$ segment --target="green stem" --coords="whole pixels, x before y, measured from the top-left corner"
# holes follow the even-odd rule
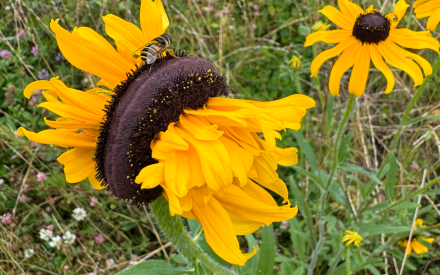
[[[350,249],[347,249],[346,258],[346,267],[347,275],[351,275],[351,270],[350,255]]]
[[[294,72],[295,74],[295,81],[298,95],[299,94],[303,94],[300,81],[299,78],[299,74],[298,72]]]
[[[320,83],[319,76],[318,74],[316,78],[313,77],[312,80],[312,82],[316,88],[318,92],[318,94],[321,104],[322,109],[324,110],[325,103],[324,99],[322,95]],[[312,47],[313,47],[313,54],[315,58],[317,55],[317,48],[315,43]]]
[[[333,150],[333,161],[331,171],[326,185],[325,190],[328,190],[329,187],[336,170],[338,157],[339,148],[339,144],[342,134],[344,131],[345,125],[351,112],[355,100],[355,96],[354,94],[350,94],[349,100],[342,120],[340,122]]]
[[[405,123],[415,103],[424,90],[426,86],[440,67],[440,59],[439,57],[433,68],[433,71],[431,75],[427,76],[421,86],[420,86],[407,107],[403,117],[399,125],[397,132],[394,136],[393,140],[390,147],[389,146],[389,151],[393,151],[395,148],[402,132]],[[376,174],[380,175],[382,172],[385,166],[387,157],[382,163],[378,173]],[[368,194],[373,190],[369,190]]]
[[[181,220],[181,217],[177,215],[173,216],[170,215],[168,201],[162,196],[149,205],[162,231],[166,237],[178,250],[185,257],[194,264],[200,263],[208,273],[219,275],[235,275],[235,272],[222,266],[213,260],[208,256],[195,244],[186,231]]]

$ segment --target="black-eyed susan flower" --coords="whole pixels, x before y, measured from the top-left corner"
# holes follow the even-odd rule
[[[338,45],[319,54],[313,61],[311,65],[311,75],[317,78],[318,70],[326,60],[340,55],[338,59],[333,66],[329,81],[329,89],[332,95],[338,96],[341,78],[345,71],[352,68],[351,75],[348,88],[349,92],[359,97],[364,93],[371,63],[384,74],[388,82],[385,93],[391,92],[395,83],[394,75],[385,61],[390,65],[406,72],[414,81],[416,87],[423,83],[423,75],[419,65],[427,76],[432,74],[432,68],[429,62],[420,56],[398,46],[414,49],[422,49],[427,48],[439,52],[439,42],[431,36],[429,31],[422,31],[418,32],[407,29],[400,29],[396,28],[409,6],[404,0],[398,1],[392,13],[384,15],[371,6],[365,11],[358,5],[348,0],[338,0],[339,10],[332,6],[325,6],[320,12],[340,28],[336,30],[320,31],[310,34],[306,39],[305,46],[309,46],[319,41],[327,43],[337,43]]]
[[[56,121],[45,120],[47,125],[53,128],[36,133],[20,128],[18,133],[33,141],[72,148],[57,159],[63,164],[67,182],[73,183],[88,179],[96,189],[107,187],[119,198],[131,200],[134,205],[148,204],[163,194],[169,203],[170,214],[197,219],[204,229],[206,240],[216,253],[231,264],[243,265],[256,251],[246,254],[241,253],[236,235],[251,234],[263,225],[292,218],[297,214],[297,207],[290,207],[286,185],[277,175],[277,165],[293,165],[297,163],[297,148],[282,149],[276,146],[276,140],[281,138],[279,131],[287,128],[299,130],[301,119],[315,103],[310,97],[297,95],[270,102],[261,102],[220,97],[228,95],[228,86],[224,76],[217,74],[209,60],[187,55],[180,51],[161,57],[151,66],[132,56],[147,43],[164,32],[169,22],[160,1],[143,0],[141,8],[141,29],[113,15],[105,15],[106,31],[116,42],[117,51],[103,38],[89,28],[77,28],[71,34],[52,20],[51,25],[62,53],[72,64],[101,78],[97,85],[105,85],[108,89],[95,88],[84,92],[69,88],[59,79],[32,82],[23,92],[29,98],[35,90],[42,90],[47,101],[39,105],[61,116]],[[283,198],[283,206],[279,206],[265,188],[273,191]]]
[[[342,241],[346,247],[359,247],[359,246],[363,239],[357,232],[347,230],[347,231],[344,232],[344,237],[343,235]]]
[[[416,0],[413,5],[414,7],[414,12],[416,16],[416,18],[422,18],[429,17],[426,28],[431,31],[434,31],[440,21],[440,2],[435,0]]]
[[[434,238],[426,238],[422,236],[417,235],[412,237],[412,238],[410,243],[408,247],[408,238],[403,239],[398,241],[398,244],[402,247],[406,248],[407,246],[406,254],[409,255],[413,250],[416,254],[420,254],[428,252],[428,248],[422,243],[432,243],[434,240]],[[417,219],[415,223],[414,224],[414,229],[422,228],[426,227],[425,226],[422,219]]]

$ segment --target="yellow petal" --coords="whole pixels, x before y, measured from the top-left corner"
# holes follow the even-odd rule
[[[258,222],[267,223],[278,222],[290,219],[296,215],[298,210],[297,207],[291,208],[288,205],[280,207],[263,203],[252,198],[237,186],[233,185],[225,186],[225,193],[223,197],[215,196],[211,200],[215,199],[219,201],[224,208],[229,212],[242,219]]]
[[[217,130],[218,126],[216,125],[212,125],[204,118],[199,116],[189,115],[181,115],[177,124],[180,125],[193,135],[194,139],[205,140],[215,140],[222,136],[223,132]]]
[[[88,179],[93,188],[97,189],[95,190],[100,190],[106,188],[106,187],[101,185],[101,181],[100,183],[97,179],[96,181],[96,171],[93,171],[88,177]]]
[[[329,83],[329,89],[330,93],[334,96],[339,96],[340,81],[343,75],[347,70],[353,66],[355,58],[361,47],[362,43],[358,42],[353,44],[344,51],[337,60],[333,66],[330,74]]]
[[[342,29],[336,29],[338,30],[325,31],[321,31],[315,32],[311,34],[306,37],[306,41],[304,45],[306,47],[310,46],[319,41],[321,41],[325,43],[339,43],[346,40],[347,39],[352,35],[352,32],[348,30]]]
[[[164,190],[164,196],[168,201],[169,203],[170,215],[173,216],[177,214],[178,215],[182,215],[183,211],[180,205],[180,203],[178,197],[166,187],[163,184],[162,187]]]
[[[242,266],[246,263],[247,257],[241,252],[239,244],[235,234],[235,230],[232,221],[227,212],[216,199],[212,198],[206,206],[204,207],[194,203],[192,211],[191,211],[203,228],[205,233],[206,240],[215,253],[228,262],[234,264]]]
[[[187,187],[189,183],[191,173],[189,163],[189,159],[186,153],[173,152],[164,162],[164,170],[163,172],[165,181],[168,188],[172,193],[179,197],[182,197],[186,195],[188,191]]]
[[[363,9],[358,5],[354,3],[349,0],[338,0],[338,5],[344,17],[354,24],[354,23],[358,16],[362,13],[364,13]]]
[[[34,81],[27,85],[24,91],[24,96],[29,99],[35,91],[39,90],[52,91],[54,90],[54,88],[51,82],[47,80],[40,80],[38,81]]]
[[[49,126],[53,128],[60,129],[86,129],[88,128],[98,130],[100,129],[100,124],[88,123],[83,123],[78,121],[65,119],[64,118],[60,118],[55,121],[48,120],[44,118],[45,123]]]
[[[39,103],[38,107],[44,108],[64,118],[70,119],[90,124],[95,124],[99,125],[102,120],[102,116],[98,116],[82,109],[59,102],[44,102],[40,104]]]
[[[164,32],[162,24],[162,13],[160,9],[157,4],[150,0],[142,0],[141,2],[140,19],[140,23],[142,30],[144,36],[147,41],[150,41],[160,36]]]
[[[440,7],[433,12],[433,13],[428,20],[426,28],[431,31],[435,31],[436,28],[440,21]]]
[[[297,154],[298,150],[296,148],[292,147],[283,149],[276,146],[274,150],[271,154],[279,165],[286,166],[290,166],[294,165],[298,163],[298,159]]]
[[[431,36],[428,31],[421,31],[417,32],[409,29],[395,29],[390,32],[390,36],[391,40],[400,45],[407,48],[416,49],[423,49],[427,48],[435,50],[438,54],[440,45],[438,40]]]
[[[126,73],[135,68],[136,59],[132,58],[131,62],[124,58],[115,50],[111,44],[97,33],[88,27],[75,28],[71,34],[60,26],[57,21],[52,20],[50,24],[50,28],[56,35],[57,42],[61,52],[70,63],[76,67],[104,79],[113,86],[119,83],[127,78]]]
[[[376,44],[370,44],[370,53],[374,66],[384,74],[387,80],[387,87],[385,91],[385,95],[391,92],[394,87],[395,83],[395,79],[393,73],[386,63],[384,61],[381,54],[380,53]]]
[[[389,40],[379,42],[378,47],[379,51],[386,61],[392,66],[400,69],[406,72],[414,81],[416,86],[417,86],[423,83],[423,76],[421,71],[419,67],[413,61],[408,59],[402,51],[400,47],[399,47],[393,42]]]
[[[311,68],[311,76],[313,77],[317,77],[318,71],[322,64],[329,59],[338,55],[352,44],[358,41],[353,36],[349,37],[346,41],[340,43],[336,46],[332,48],[322,52],[312,61]]]
[[[87,178],[90,174],[95,172],[95,163],[93,159],[94,157],[94,150],[86,148],[75,148],[65,152],[59,157],[57,159],[60,163],[64,165],[64,172],[66,176],[66,181],[69,183],[74,183],[79,182]]]
[[[370,66],[370,43],[364,43],[357,55],[354,64],[352,72],[349,83],[349,92],[356,95],[357,97],[361,97],[365,90],[366,84],[368,78]]]
[[[254,199],[268,205],[274,206],[278,206],[276,202],[272,196],[263,188],[258,185],[251,180],[248,180],[246,184],[240,188],[249,196]]]
[[[416,11],[417,7],[418,7],[423,4],[432,0],[416,0],[413,4],[413,6],[415,10],[414,12],[416,13]],[[419,18],[418,16],[417,18]]]
[[[414,250],[415,253],[420,254],[427,252],[428,252],[428,248],[423,245],[415,239],[411,241],[411,245],[413,250]]]
[[[17,135],[21,136],[25,135],[29,140],[39,143],[44,144],[51,144],[56,145],[62,147],[74,147],[95,149],[96,145],[96,138],[94,137],[88,136],[83,133],[75,133],[66,131],[56,130],[45,130],[38,133],[31,132],[21,127],[17,131]]]
[[[231,166],[234,177],[237,177],[240,183],[240,187],[247,183],[247,173],[251,168],[253,164],[253,155],[245,150],[229,139],[221,136],[220,140],[224,146],[227,150],[230,157],[231,162]]]
[[[152,164],[147,166],[140,171],[135,180],[136,183],[138,184],[142,183],[141,189],[150,189],[155,187],[164,182],[164,164],[165,163],[161,162],[160,163]]]
[[[251,179],[268,189],[271,190],[279,195],[284,199],[282,203],[288,203],[288,192],[286,184],[285,184],[281,179],[277,178],[275,180],[269,181],[266,179],[259,177],[251,177]]]
[[[230,217],[234,227],[235,235],[244,235],[251,234],[258,230],[264,224],[261,222],[256,222],[243,219],[238,217],[233,214],[228,212],[228,214]]]
[[[343,29],[352,31],[355,21],[351,21],[340,11],[334,7],[330,5],[326,5],[323,9],[319,10],[320,13],[324,15],[337,26]]]
[[[161,0],[157,0],[154,2],[160,11],[162,16],[162,31],[165,32],[169,25],[169,20],[162,3]]]
[[[407,4],[405,0],[399,0],[396,4],[393,11],[393,15],[395,15],[397,16],[397,20],[396,21],[392,20],[391,23],[392,28],[395,28],[398,24],[405,14],[407,9],[410,5]],[[395,16],[391,17],[394,18],[394,17]]]
[[[150,41],[146,39],[143,35],[141,30],[137,26],[118,17],[112,14],[110,14],[103,17],[103,21],[105,22],[105,30],[108,35],[118,44],[118,49],[123,49],[125,53],[131,54],[135,53],[139,55],[140,50]]]

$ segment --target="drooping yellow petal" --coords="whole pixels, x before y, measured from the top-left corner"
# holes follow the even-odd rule
[[[30,140],[38,143],[45,144],[49,144],[56,145],[62,147],[74,147],[95,149],[96,145],[96,138],[91,136],[86,135],[83,133],[75,133],[67,131],[57,130],[45,130],[38,133],[31,132],[21,127],[17,131],[17,136],[26,136]]]
[[[108,35],[114,40],[118,47],[118,49],[122,49],[125,53],[132,54],[138,54],[138,55],[143,46],[150,42],[143,35],[141,30],[137,26],[118,17],[112,14],[110,14],[102,17],[105,24],[105,30]]]
[[[97,189],[95,190],[100,190],[106,188],[106,186],[101,185],[101,182],[96,179],[96,171],[93,171],[88,177],[88,179],[93,188]]]
[[[44,102],[40,104],[39,103],[38,107],[44,108],[55,113],[64,118],[70,119],[82,122],[84,123],[97,124],[99,125],[102,120],[102,117],[96,115],[82,109],[59,102]]]
[[[295,165],[298,163],[298,159],[297,154],[298,150],[297,149],[293,147],[282,149],[278,147],[275,147],[273,152],[271,152],[271,154],[274,158],[276,161],[278,165],[286,166],[290,166]]]
[[[197,204],[193,204],[192,212],[204,229],[206,240],[215,253],[230,263],[242,266],[247,262],[248,257],[241,252],[232,221],[228,213],[216,199],[212,198],[206,206],[204,207]],[[250,257],[257,251],[255,248]]]
[[[352,34],[352,31],[351,31],[344,29],[336,29],[338,30],[325,31],[321,31],[315,32],[311,34],[306,37],[306,41],[304,45],[306,47],[310,46],[319,41],[321,41],[325,43],[339,43],[344,41],[349,38]]]
[[[352,67],[357,54],[362,44],[359,42],[353,44],[344,51],[334,64],[330,74],[329,83],[329,89],[330,93],[334,96],[339,96],[340,81],[343,75],[348,69]]]
[[[421,71],[419,67],[413,61],[408,59],[404,54],[401,54],[401,48],[389,40],[379,42],[378,47],[379,51],[386,61],[392,66],[400,69],[406,72],[414,81],[416,86],[422,84],[423,80],[423,76]]]
[[[90,123],[83,123],[78,121],[66,119],[64,118],[60,118],[55,121],[48,120],[44,118],[45,123],[49,126],[53,128],[60,129],[92,129],[99,130],[100,128],[100,124]]]
[[[313,77],[317,77],[318,71],[322,64],[329,59],[338,55],[347,48],[358,40],[352,36],[345,41],[340,43],[336,46],[332,48],[322,52],[312,61],[311,66],[311,76]]]
[[[347,30],[352,30],[354,23],[354,21],[350,21],[347,17],[343,15],[341,11],[330,5],[326,5],[323,9],[319,10],[320,13],[324,15],[331,21],[336,25],[341,28]]]
[[[66,181],[69,183],[74,183],[79,182],[87,178],[90,174],[95,172],[94,151],[93,149],[85,148],[75,148],[65,152],[59,157],[57,159],[60,163],[64,165],[64,172],[66,176]]]
[[[140,19],[140,23],[143,35],[148,42],[160,36],[164,32],[162,22],[162,13],[160,7],[151,0],[141,0]]]
[[[245,185],[241,187],[246,194],[252,198],[265,204],[273,206],[278,206],[276,202],[272,196],[263,188],[249,179]]]
[[[190,168],[189,159],[187,152],[172,152],[169,156],[165,162],[163,173],[166,184],[169,190],[178,197],[182,197],[186,195],[188,191],[187,186],[189,185],[191,177],[191,172]]]
[[[395,29],[390,32],[390,38],[396,43],[404,47],[414,49],[424,49],[426,48],[431,49],[439,53],[439,48],[440,46],[439,41],[430,35],[429,31],[418,31],[418,32],[403,28],[404,29]]]
[[[427,252],[428,252],[428,248],[421,244],[417,239],[413,239],[411,242],[411,246],[415,253],[417,254],[421,254]]]
[[[387,87],[385,91],[385,95],[391,92],[394,87],[395,83],[395,79],[393,73],[386,63],[384,61],[381,54],[380,53],[376,44],[371,44],[370,47],[370,53],[372,61],[375,67],[382,72],[385,76],[387,80]]]
[[[161,0],[158,0],[154,2],[160,11],[162,16],[162,31],[165,32],[169,25],[169,20],[164,8],[163,4]]]
[[[349,83],[349,92],[359,97],[364,93],[369,73],[370,63],[370,44],[365,42],[359,51],[355,60],[352,72]]]
[[[71,34],[60,26],[57,21],[52,20],[50,24],[51,29],[56,35],[57,42],[61,52],[64,56],[71,64],[80,69],[88,72],[104,79],[113,86],[119,83],[127,78],[126,73],[135,68],[136,60],[134,58],[130,61],[123,57],[113,48],[111,44],[97,33],[88,27],[75,28]]]
[[[181,115],[178,123],[176,124],[180,125],[193,135],[194,139],[205,140],[214,140],[218,138],[223,135],[223,132],[217,130],[218,126],[216,125],[211,125],[206,119],[202,117],[198,117],[191,115]]]
[[[42,90],[47,91],[47,90],[51,91],[53,90],[53,86],[51,82],[47,80],[37,80],[39,81],[34,81],[27,85],[24,91],[24,96],[29,99],[35,91],[40,90]]]
[[[247,183],[247,173],[251,168],[253,164],[253,155],[239,146],[238,144],[225,137],[221,137],[220,140],[224,145],[227,150],[231,160],[231,168],[235,178],[236,176],[240,183],[240,187]]]
[[[237,186],[233,185],[230,185],[224,188],[226,193],[221,197],[214,195],[214,198],[229,212],[242,219],[265,223],[269,224],[273,222],[287,220],[292,218],[296,215],[298,211],[297,207],[291,208],[287,205],[282,207],[265,204],[252,198]]]
[[[246,220],[236,216],[232,213],[227,212],[230,217],[234,227],[235,235],[244,235],[251,234],[258,230],[264,224],[261,222],[257,222]]]

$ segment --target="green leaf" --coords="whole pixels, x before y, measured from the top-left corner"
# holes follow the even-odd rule
[[[305,139],[303,135],[300,131],[292,131],[293,134],[299,145],[300,149],[305,156],[309,164],[312,171],[313,172],[315,172],[318,168],[318,163],[313,151],[310,145]]]
[[[322,181],[319,177],[312,173],[304,169],[299,166],[293,166],[292,168],[296,170],[299,173],[309,178],[314,182],[319,185],[322,189],[324,189],[324,185]]]
[[[403,121],[402,126],[405,126],[420,122],[424,120],[431,119],[433,119],[440,120],[440,116],[431,115],[427,115],[427,116],[418,117],[404,122]]]
[[[287,262],[282,262],[281,267],[280,265],[280,270],[278,274],[279,275],[289,275],[293,274],[296,269],[293,263],[291,262],[285,261]]]
[[[179,254],[173,254],[171,258],[172,261],[176,263],[185,264],[190,264],[190,263],[183,255]]]
[[[260,247],[259,258],[257,273],[255,274],[262,275],[269,275],[273,274],[273,270],[275,262],[275,256],[276,252],[275,247],[275,241],[273,225],[272,223],[270,226],[264,226],[263,230],[261,248]]]
[[[378,262],[382,261],[382,259],[380,258],[374,258],[370,259],[357,265],[350,270],[354,273],[361,270],[362,269],[368,265],[377,263]]]
[[[338,170],[346,171],[350,172],[359,173],[364,175],[368,177],[374,182],[377,184],[382,184],[382,182],[380,180],[374,173],[367,170],[362,167],[348,163],[341,164],[343,165],[338,166]]]
[[[433,190],[428,190],[424,192],[423,193],[423,194],[431,196],[440,194],[440,189],[431,189]]]
[[[363,237],[369,235],[388,234],[392,234],[404,232],[408,232],[412,229],[411,228],[407,226],[393,226],[381,224],[368,223],[359,225],[359,234]]]
[[[308,237],[303,231],[298,221],[298,219],[294,218],[289,220],[289,224],[291,233],[290,238],[292,242],[293,246],[298,254],[298,258],[299,257],[301,261],[305,261],[305,242],[308,238]]]
[[[339,162],[343,162],[345,159],[347,154],[348,148],[350,144],[353,137],[353,132],[351,131],[346,135],[345,135],[340,144],[339,152],[338,154],[338,158]]]
[[[165,261],[153,260],[149,260],[140,263],[130,268],[117,273],[119,275],[174,275],[187,274],[192,270],[185,268],[175,268],[171,266]]]
[[[258,267],[259,253],[261,252],[257,252],[257,254],[252,257],[247,261],[243,267],[239,267],[239,272],[237,272],[241,275],[255,275]],[[248,252],[252,251],[254,246],[257,247],[258,245],[257,241],[253,235],[254,234],[249,234],[244,236],[247,241],[248,247]]]
[[[389,165],[389,171],[387,175],[385,187],[385,193],[390,203],[394,200],[394,188],[396,179],[397,171],[397,164],[396,159],[392,151],[391,153],[391,150],[388,154],[390,167]]]
[[[337,202],[344,206],[346,209],[351,211],[351,207],[347,199],[346,195],[343,190],[339,183],[332,181],[330,185],[329,192]]]
[[[325,129],[328,134],[330,132],[329,129],[331,126],[332,119],[334,115],[333,113],[334,97],[332,96],[331,95],[328,99],[327,107],[326,110],[326,114]]]

